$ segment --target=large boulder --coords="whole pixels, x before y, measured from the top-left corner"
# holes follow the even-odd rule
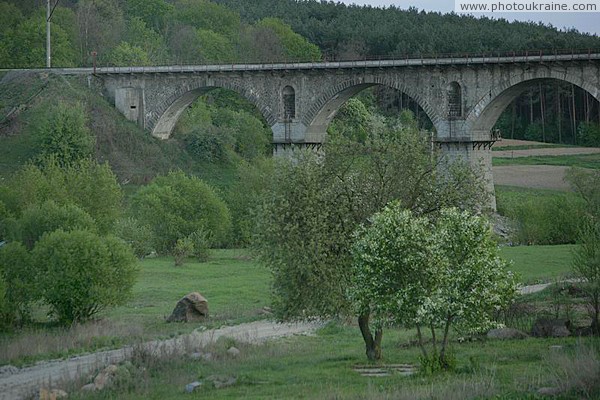
[[[541,318],[536,320],[532,328],[531,335],[537,337],[563,337],[570,336],[570,321],[563,319],[553,319]]]
[[[172,313],[167,319],[167,322],[200,322],[208,318],[209,313],[207,300],[200,294],[196,292],[192,292],[179,300]]]

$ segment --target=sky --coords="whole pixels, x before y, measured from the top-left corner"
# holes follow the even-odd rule
[[[573,28],[583,32],[600,35],[600,12],[586,13],[502,13],[486,14],[487,17],[500,18],[504,18],[510,21],[515,20],[541,22],[547,24],[551,24],[558,29]],[[393,5],[399,8],[406,9],[412,6],[424,11],[435,11],[443,13],[448,13],[454,10],[454,0],[341,0],[341,2],[348,4],[370,5],[378,7],[390,6]],[[544,1],[549,3],[551,0],[535,0],[539,2]],[[473,14],[477,16],[484,14]]]

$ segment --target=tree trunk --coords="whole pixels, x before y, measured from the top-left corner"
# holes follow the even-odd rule
[[[577,127],[576,129],[577,123],[576,114],[575,95],[575,91],[573,83],[571,86],[571,109],[572,107],[571,117],[573,139],[573,143],[577,145]]]
[[[439,356],[440,364],[441,365],[443,369],[448,369],[449,365],[446,359],[446,352],[448,343],[449,331],[450,326],[452,321],[452,317],[448,317],[445,324],[444,333],[441,351]]]
[[[561,100],[559,84],[557,82],[556,86],[557,108],[557,116],[558,122],[557,120],[558,130],[558,137],[559,143],[562,143],[562,113]]]
[[[516,118],[517,101],[516,98],[513,102],[512,109],[511,131],[511,139],[514,139],[515,124]]]
[[[544,94],[543,90],[542,85],[543,84],[539,83],[540,106],[541,119],[542,129],[542,142],[546,142],[546,138],[545,119],[545,113],[544,98]]]
[[[377,329],[375,333],[375,338],[372,334],[369,326],[369,322],[370,314],[361,314],[358,318],[359,327],[365,343],[366,349],[366,354],[368,359],[372,361],[381,359],[381,352],[382,330],[381,328]]]
[[[417,328],[418,340],[419,346],[422,352],[425,361],[428,358],[423,339],[422,333],[419,325],[417,325],[416,330]]]

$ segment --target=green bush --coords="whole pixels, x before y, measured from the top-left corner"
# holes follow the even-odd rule
[[[12,242],[0,247],[0,279],[5,284],[4,291],[4,314],[7,322],[11,323],[28,320],[30,316],[30,306],[33,301],[37,300],[41,297],[39,289],[36,285],[35,272],[31,262],[31,256],[24,245],[18,242]]]
[[[126,218],[120,219],[115,223],[115,235],[123,240],[130,245],[136,257],[141,259],[150,254],[155,250],[153,244],[155,240],[153,233],[150,227],[146,225],[142,225],[137,219],[130,217]]]
[[[6,285],[2,276],[0,274],[0,330],[6,329],[9,325],[11,319],[10,310],[6,297]]]
[[[87,127],[86,111],[81,103],[70,104],[59,102],[57,106],[52,108],[40,127],[37,132],[37,139],[40,152],[40,158],[44,159],[51,156],[56,158],[60,165],[69,165],[79,160],[93,156],[95,145],[95,138]]]
[[[182,238],[178,239],[174,248],[172,252],[174,256],[175,262],[175,266],[182,266],[186,258],[190,256],[194,251],[194,243],[190,237],[185,237],[187,238]]]
[[[199,161],[212,162],[226,162],[230,160],[230,152],[233,145],[233,139],[228,129],[219,127],[210,126],[209,128],[195,130],[185,136],[186,149]]]
[[[141,223],[149,226],[152,230],[156,240],[155,245],[156,250],[162,254],[169,254],[174,248],[178,239],[182,239],[201,229],[207,231],[210,235],[211,242],[216,245],[222,244],[229,234],[231,223],[231,218],[228,208],[211,187],[197,177],[189,176],[181,172],[172,172],[165,176],[158,177],[150,184],[141,188],[132,198],[132,211],[134,215]]]
[[[508,217],[514,221],[516,229],[512,239],[515,243],[540,245],[547,244],[569,244],[575,242],[578,234],[579,222],[584,215],[585,207],[583,201],[572,194],[564,193],[536,191],[521,191],[497,190],[498,213]]]
[[[12,239],[24,243],[27,248],[31,250],[44,233],[49,233],[59,229],[66,231],[75,230],[83,230],[96,231],[95,222],[91,216],[79,207],[73,204],[58,205],[54,201],[50,200],[38,205],[33,205],[24,210],[20,219],[18,219],[16,226],[17,231],[13,232]]]
[[[600,147],[600,124],[591,122],[579,124],[577,131],[578,143],[584,146],[596,147]]]
[[[208,260],[210,253],[210,233],[202,229],[192,233],[188,238],[192,245],[192,250],[191,252],[194,256],[200,262],[204,262]]]
[[[14,215],[19,215],[23,210],[32,205],[38,205],[50,200],[60,205],[73,204],[86,211],[94,220],[100,233],[107,233],[111,231],[122,210],[122,192],[116,177],[108,164],[99,164],[95,161],[90,159],[80,160],[68,166],[62,167],[56,159],[51,157],[38,166],[29,164],[23,168],[10,179],[5,190],[0,190],[0,195],[8,208]]]
[[[122,304],[129,298],[134,283],[136,272],[135,258],[127,245],[114,236],[101,237],[89,231],[76,231],[66,232],[59,230],[42,237],[33,250],[32,255],[40,291],[44,300],[52,307],[52,312],[62,324],[87,320],[105,308]]]

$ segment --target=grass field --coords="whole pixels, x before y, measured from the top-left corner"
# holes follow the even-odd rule
[[[526,284],[530,284],[542,282],[547,282],[564,277],[569,275],[573,249],[577,246],[574,245],[554,245],[550,246],[517,246],[513,247],[505,246],[501,248],[501,255],[506,259],[512,261],[511,270],[519,275],[520,281]]]
[[[363,377],[353,370],[354,366],[367,364],[362,340],[355,321],[329,323],[315,335],[282,339],[259,345],[248,345],[224,338],[202,351],[212,353],[212,360],[201,361],[164,354],[158,356],[136,355],[112,389],[94,393],[82,393],[77,390],[89,381],[87,377],[68,388],[70,399],[178,399],[184,396],[185,384],[215,376],[236,378],[236,382],[232,387],[217,389],[208,384],[190,396],[215,399],[247,398],[252,399],[304,398],[317,399],[442,399],[487,398],[504,399],[541,398],[530,394],[538,388],[556,384],[556,379],[565,379],[563,370],[580,371],[591,358],[600,369],[600,342],[596,339],[579,340],[575,338],[533,339],[518,341],[462,341],[454,334],[451,348],[456,357],[457,372],[431,376],[417,375],[408,378],[397,374],[385,377]],[[245,250],[218,250],[207,263],[191,262],[176,268],[171,258],[148,259],[140,263],[140,274],[131,302],[102,315],[103,320],[64,330],[47,326],[3,337],[0,343],[0,363],[18,365],[40,359],[58,357],[157,338],[183,334],[201,326],[216,327],[226,323],[233,324],[264,317],[260,310],[269,304],[269,272],[249,258]],[[567,273],[571,246],[502,247],[502,255],[515,261],[511,269],[530,281],[546,280]],[[415,331],[402,329],[386,329],[384,336],[382,364],[419,364],[420,349],[415,345]],[[200,291],[209,301],[211,320],[204,324],[167,324],[164,320],[178,299],[190,291]],[[242,351],[238,357],[229,356],[226,351],[233,344]],[[563,346],[563,351],[554,355],[549,346]],[[581,351],[586,354],[584,360],[575,354]],[[554,359],[557,354],[563,358],[558,362]],[[528,314],[525,323],[529,323],[532,316]]]
[[[492,161],[494,166],[513,165],[543,165],[564,166],[585,168],[596,169],[600,169],[600,154],[588,154],[584,155],[574,155],[552,156],[534,156],[526,157],[502,158],[494,157]]]
[[[573,360],[569,357],[577,348],[586,350],[597,358],[598,339],[590,339],[579,341],[575,338],[533,339],[518,341],[483,341],[452,344],[452,350],[456,357],[457,372],[431,376],[417,375],[408,378],[397,374],[385,377],[363,377],[353,370],[354,366],[367,364],[363,351],[364,346],[357,327],[332,323],[319,331],[316,336],[287,338],[257,346],[250,346],[224,340],[204,350],[214,356],[209,362],[170,357],[166,354],[160,358],[134,360],[130,369],[131,375],[127,376],[112,390],[100,393],[71,394],[70,399],[178,399],[185,395],[184,390],[186,384],[215,376],[236,378],[237,382],[231,387],[216,389],[208,384],[189,397],[196,398],[225,399],[426,399],[460,400],[470,398],[519,399],[527,398],[538,399],[530,393],[541,387],[555,385],[555,378],[568,370],[578,370],[578,377],[583,381],[593,379],[576,365],[583,360]],[[414,345],[415,331],[389,329],[384,332],[383,359],[378,365],[402,364],[419,365],[419,348]],[[564,346],[560,355],[566,358],[557,363],[549,347]],[[226,349],[234,344],[242,351],[238,357],[227,356]]]
[[[204,264],[190,260],[182,267],[175,267],[172,259],[166,258],[148,259],[141,262],[139,277],[133,289],[132,299],[125,305],[101,314],[98,320],[68,328],[56,327],[45,321],[45,309],[37,309],[39,324],[27,327],[22,331],[0,334],[0,365],[10,363],[19,365],[40,359],[57,358],[86,351],[117,347],[152,339],[169,337],[191,332],[201,324],[167,324],[164,319],[170,314],[178,300],[190,292],[196,291],[207,297],[211,318],[203,325],[209,328],[226,324],[235,324],[265,317],[261,313],[262,308],[270,304],[270,276],[267,270],[248,258],[247,252],[239,250],[219,250],[213,252],[211,259]]]
[[[229,324],[234,324],[264,318],[263,308],[270,305],[270,276],[269,271],[251,259],[246,250],[216,250],[208,262],[200,263],[191,260],[181,267],[175,267],[172,258],[147,259],[141,262],[139,278],[133,290],[132,299],[125,305],[101,314],[98,320],[84,325],[67,328],[54,327],[45,321],[44,309],[38,311],[40,323],[23,331],[0,336],[0,364],[13,363],[22,364],[41,359],[62,357],[80,352],[120,346],[146,340],[169,337],[190,332],[201,324],[167,324],[165,320],[181,297],[193,291],[198,291],[208,299],[211,319],[203,325],[209,328]],[[518,273],[524,283],[548,281],[568,273],[571,246],[521,246],[517,247],[503,247],[501,251],[504,257],[513,261],[512,270]]]

